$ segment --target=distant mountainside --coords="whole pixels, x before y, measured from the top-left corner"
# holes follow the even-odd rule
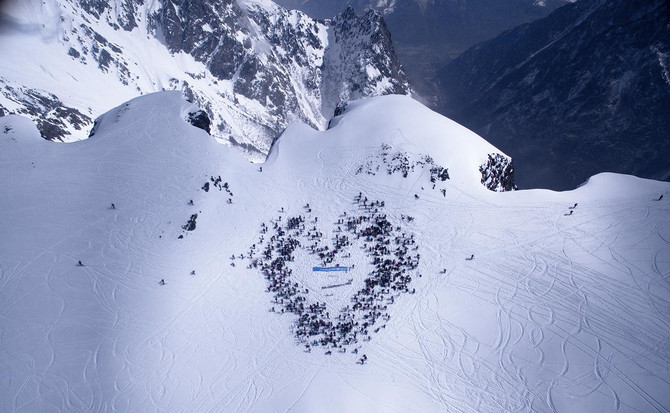
[[[440,111],[485,137],[514,158],[520,187],[546,187],[561,189],[575,187],[595,172],[612,171],[665,180],[670,177],[670,2],[662,0],[648,0],[633,2],[618,0],[586,0],[560,8],[543,20],[524,25],[469,50],[440,72],[441,92],[447,99]]]
[[[339,101],[390,93],[408,94],[410,90],[407,78],[397,59],[383,17],[373,10],[359,17],[350,10],[328,21],[317,21],[300,12],[287,10],[268,0],[168,0],[156,1],[134,0],[13,0],[3,6],[0,21],[0,52],[5,58],[0,64],[0,114],[24,114],[35,120],[43,138],[64,141],[86,138],[95,116],[137,95],[160,90],[182,90],[186,97],[204,109],[211,121],[211,134],[244,148],[252,158],[263,159],[273,139],[291,122],[299,121],[324,129]]]
[[[433,107],[437,106],[439,98],[435,80],[437,70],[456,57],[472,45],[492,38],[503,31],[546,16],[556,8],[569,2],[568,0],[401,0],[276,0],[284,7],[302,10],[313,17],[328,18],[351,6],[358,12],[370,9],[374,9],[382,13],[390,29],[401,62],[405,65],[414,88]]]

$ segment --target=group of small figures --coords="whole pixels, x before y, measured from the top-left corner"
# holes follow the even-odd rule
[[[310,215],[312,208],[307,204],[302,207],[306,213],[291,217],[279,216],[268,224],[261,224],[259,241],[250,248],[247,256],[250,260],[249,268],[260,270],[267,282],[266,291],[273,294],[273,303],[281,308],[272,307],[271,311],[282,314],[291,313],[297,316],[294,328],[295,336],[310,353],[314,346],[327,347],[327,355],[336,350],[341,353],[346,353],[348,348],[357,347],[350,353],[357,354],[360,341],[370,341],[372,332],[379,332],[391,318],[388,308],[401,293],[415,293],[415,288],[409,288],[413,273],[419,265],[420,254],[411,252],[418,249],[413,235],[402,232],[401,226],[393,226],[384,212],[385,201],[370,201],[360,193],[353,199],[358,211],[354,214],[343,213],[334,224],[337,229],[331,240],[334,247],[325,244],[323,233],[317,229],[318,217]],[[311,302],[309,289],[294,281],[293,270],[289,266],[299,248],[319,257],[324,265],[352,255],[350,249],[355,239],[373,267],[364,280],[364,286],[351,297],[351,304],[339,309],[339,314],[331,314],[325,302]],[[362,365],[368,359],[364,354],[359,361]]]

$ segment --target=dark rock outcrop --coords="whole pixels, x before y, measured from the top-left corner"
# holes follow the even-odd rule
[[[199,111],[192,112],[188,114],[188,122],[194,126],[203,130],[210,134],[210,128],[211,122],[207,113],[202,110],[197,110]]]
[[[381,16],[374,12],[358,17],[351,9],[325,24],[279,7],[267,9],[251,4],[243,6],[232,0],[228,0],[212,3],[206,0],[192,0],[187,8],[173,0],[168,0],[152,18],[152,24],[157,34],[172,52],[183,51],[206,64],[211,74],[219,79],[233,82],[234,95],[260,102],[266,107],[268,115],[258,126],[260,139],[251,144],[263,153],[267,151],[273,138],[287,126],[289,120],[299,120],[322,129],[337,103],[342,97],[355,98],[390,93],[409,93],[409,84],[395,54],[388,32]],[[225,120],[212,119],[219,132],[232,133]],[[214,110],[191,89],[196,104],[210,110]],[[228,136],[229,140],[239,146],[246,143],[241,136]],[[324,35],[328,32],[329,41],[324,43]],[[258,52],[262,43],[266,50]],[[261,29],[254,31],[253,25]]]
[[[488,154],[488,158],[486,163],[481,165],[479,169],[482,176],[481,183],[491,191],[500,192],[512,191],[517,189],[515,182],[515,174],[512,159],[509,158],[497,153]]]
[[[198,216],[198,214],[192,214],[186,224],[182,226],[182,229],[186,231],[194,231],[196,228],[196,220]]]

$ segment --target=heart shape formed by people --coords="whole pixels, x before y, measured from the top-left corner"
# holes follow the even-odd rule
[[[327,355],[336,349],[343,353],[355,346],[352,352],[357,353],[360,341],[369,341],[373,332],[378,332],[390,318],[388,310],[399,294],[416,292],[408,287],[421,258],[413,234],[404,233],[401,227],[392,225],[384,211],[384,201],[370,201],[360,193],[353,199],[357,210],[343,213],[334,224],[332,243],[325,242],[323,234],[318,228],[319,221],[307,203],[304,207],[306,213],[291,217],[280,215],[277,220],[262,224],[260,242],[250,247],[250,268],[259,269],[268,283],[267,292],[272,293],[274,306],[270,310],[279,313],[291,313],[297,316],[294,331],[297,338],[309,351],[316,346],[328,347]],[[348,262],[356,262],[359,267],[344,265]],[[317,262],[315,266],[304,264],[308,262]]]

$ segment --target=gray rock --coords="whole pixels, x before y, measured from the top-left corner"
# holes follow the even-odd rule
[[[380,14],[373,12],[360,16],[349,10],[332,20],[320,21],[270,3],[242,2],[235,0],[162,0],[149,9],[143,0],[56,0],[65,8],[77,7],[81,14],[62,20],[65,65],[84,65],[86,70],[99,71],[117,77],[121,85],[130,86],[139,94],[168,89],[182,90],[188,100],[201,108],[210,119],[210,134],[243,150],[253,159],[263,159],[273,140],[291,122],[300,121],[320,129],[325,129],[338,101],[382,94],[411,92],[407,78],[397,59],[388,31]],[[147,23],[142,36],[157,38],[172,54],[187,53],[207,68],[199,73],[172,73],[168,85],[157,81],[163,67],[146,67],[146,60],[135,61],[133,55],[123,50],[135,48],[130,44],[116,44],[132,37],[103,35],[111,28],[118,31],[136,29],[140,21]],[[77,106],[62,119],[53,119],[41,129],[51,139],[68,139],[68,131],[91,127],[91,118],[80,114],[90,110],[78,95]],[[18,93],[31,87],[7,80],[11,88],[2,89],[2,93],[21,104],[35,121],[44,123],[39,110],[28,109],[30,103]],[[53,96],[52,102],[66,101],[70,96],[64,91],[62,96]],[[64,126],[53,129],[47,126],[59,122]],[[81,84],[81,89],[91,89],[97,86]],[[140,10],[151,13],[140,19]],[[101,95],[105,90],[97,90],[98,103]]]
[[[197,110],[199,111],[192,112],[188,114],[188,120],[192,125],[205,131],[210,135],[210,128],[211,122],[207,113],[202,110]]]

